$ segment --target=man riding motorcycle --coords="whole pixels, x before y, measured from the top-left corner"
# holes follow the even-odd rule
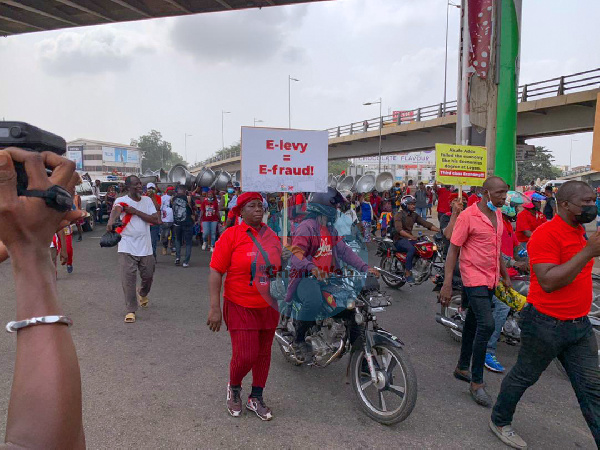
[[[440,230],[431,223],[426,221],[415,212],[416,206],[416,199],[411,195],[407,195],[402,197],[400,205],[402,209],[394,216],[394,223],[395,231],[393,239],[395,247],[398,252],[405,252],[407,256],[405,270],[406,281],[409,283],[414,283],[414,279],[412,275],[412,271],[413,261],[416,251],[414,243],[419,239],[412,234],[413,228],[416,223],[432,231],[439,232]]]
[[[362,272],[369,272],[377,276],[378,272],[367,265],[344,241],[338,234],[333,225],[337,215],[337,206],[345,203],[345,199],[336,189],[329,187],[327,193],[312,193],[308,200],[305,218],[298,226],[293,235],[290,278],[290,282],[286,296],[286,302],[290,305],[295,295],[302,306],[299,315],[299,325],[296,331],[296,337],[293,345],[294,351],[299,359],[304,359],[310,352],[310,347],[305,340],[306,333],[322,309],[324,299],[321,289],[321,282],[325,281],[334,272],[340,269],[342,261]]]

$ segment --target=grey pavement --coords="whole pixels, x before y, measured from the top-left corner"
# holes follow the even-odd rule
[[[240,419],[231,418],[225,410],[225,390],[228,379],[230,347],[227,331],[213,334],[205,327],[209,302],[207,280],[210,253],[194,247],[190,268],[175,267],[171,256],[159,255],[149,310],[140,310],[136,324],[123,324],[124,302],[119,278],[116,249],[101,249],[98,244],[102,230],[85,234],[82,243],[75,242],[75,272],[69,276],[63,266],[59,270],[58,286],[64,312],[72,317],[75,323],[72,329],[82,371],[85,428],[89,448],[391,448],[505,448],[487,428],[490,411],[475,404],[469,396],[466,383],[455,380],[451,374],[458,358],[459,346],[434,319],[439,308],[430,283],[393,292],[394,304],[378,316],[380,324],[403,339],[418,376],[418,400],[412,415],[403,423],[390,427],[377,424],[360,412],[350,386],[344,383],[346,359],[324,369],[293,367],[286,363],[274,344],[271,371],[264,397],[275,413],[273,422],[262,422],[254,415],[246,414]],[[524,395],[516,414],[514,425],[531,448],[596,448],[571,388],[554,366],[550,366],[537,384]],[[0,426],[3,430],[12,376],[15,346],[15,335],[4,334],[0,341],[0,407],[3,412]],[[14,292],[10,264],[0,264],[0,315],[3,324],[14,318]],[[497,352],[499,360],[508,367],[515,364],[518,348],[499,343]],[[498,394],[502,375],[486,372],[485,378],[492,396]],[[251,379],[247,378],[243,389],[246,395]]]

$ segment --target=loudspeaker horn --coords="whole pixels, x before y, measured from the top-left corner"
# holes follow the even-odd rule
[[[356,188],[357,192],[363,194],[372,191],[375,186],[375,176],[371,174],[365,174],[358,180],[356,184]]]
[[[382,192],[390,190],[393,186],[394,182],[394,175],[390,172],[381,172],[376,178],[375,188],[378,192]]]

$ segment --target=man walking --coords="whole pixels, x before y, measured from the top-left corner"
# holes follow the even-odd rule
[[[460,357],[454,375],[458,380],[470,382],[470,393],[476,403],[488,407],[492,407],[492,399],[485,390],[483,375],[487,344],[495,329],[495,324],[492,312],[492,298],[501,273],[505,284],[510,287],[510,281],[501,254],[501,239],[503,231],[503,223],[500,208],[504,205],[508,189],[506,183],[499,177],[490,177],[483,183],[483,196],[481,201],[464,210],[458,217],[451,236],[451,243],[445,266],[445,281],[440,293],[440,300],[443,306],[448,306],[452,295],[452,278],[460,249],[460,271],[468,305],[467,313],[464,325]]]
[[[514,432],[511,424],[516,407],[524,391],[535,383],[553,359],[557,357],[565,368],[585,419],[599,448],[600,444],[600,371],[598,365],[598,348],[595,335],[587,315],[590,311],[592,300],[592,269],[595,257],[600,256],[600,233],[596,232],[586,241],[584,224],[592,222],[597,214],[594,191],[585,183],[580,181],[568,181],[560,187],[557,194],[558,213],[551,221],[541,225],[531,236],[527,247],[531,266],[531,284],[527,300],[528,304],[521,313],[521,347],[516,364],[502,382],[501,390],[491,416],[490,428],[502,442],[514,448],[527,448],[527,443]]]
[[[121,239],[118,245],[118,249],[122,283],[127,311],[125,318],[125,323],[133,323],[136,319],[135,313],[139,304],[143,307],[147,307],[149,301],[147,296],[151,288],[155,266],[155,259],[153,255],[150,231],[150,225],[159,225],[161,221],[153,202],[148,196],[142,196],[143,190],[142,183],[138,177],[133,175],[126,178],[125,185],[128,195],[120,197],[113,207],[107,226],[107,230],[112,231],[113,224],[119,217],[123,224],[121,232]],[[141,278],[141,285],[139,290],[136,289],[137,274],[138,270]]]
[[[186,188],[182,185],[178,185],[176,189],[176,194],[172,201],[172,205],[174,220],[174,226],[176,242],[176,256],[175,265],[180,265],[181,261],[181,247],[184,241],[186,246],[186,253],[183,264],[184,269],[189,267],[189,262],[191,257],[192,247],[195,206],[190,197],[186,193]]]
[[[171,205],[172,195],[175,189],[171,186],[167,186],[166,193],[161,198],[161,217],[162,221],[161,230],[161,239],[163,247],[162,254],[164,255],[168,255],[168,249],[174,249],[174,243],[175,239],[174,230],[174,225],[173,210]]]
[[[416,214],[426,221],[427,217],[427,192],[424,183],[420,182],[417,189],[414,194],[416,202]]]

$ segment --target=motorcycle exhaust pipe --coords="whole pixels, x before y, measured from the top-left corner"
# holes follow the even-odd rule
[[[463,325],[455,322],[442,316],[441,315],[440,313],[436,313],[436,322],[437,322],[448,328],[450,328],[456,331],[463,332]]]
[[[399,276],[390,272],[380,268],[381,267],[373,266],[373,268],[383,273],[388,276],[392,277],[398,280],[405,281],[405,278],[401,276]]]

